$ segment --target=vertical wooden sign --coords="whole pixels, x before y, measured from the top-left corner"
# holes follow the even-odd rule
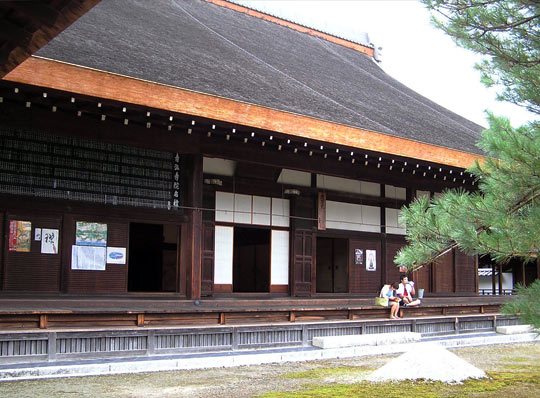
[[[318,192],[318,229],[321,230],[326,230],[326,193],[322,192]]]

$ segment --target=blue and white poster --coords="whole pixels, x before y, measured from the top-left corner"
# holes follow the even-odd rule
[[[105,261],[109,264],[126,264],[126,248],[116,247],[107,247],[107,261]]]

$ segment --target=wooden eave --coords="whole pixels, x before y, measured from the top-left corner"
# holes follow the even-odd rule
[[[44,0],[40,1],[0,1],[0,79],[51,40],[99,2],[101,0]]]
[[[111,73],[32,56],[3,78],[8,81],[70,92],[81,95],[95,97],[204,118],[240,125],[326,143],[354,148],[461,168],[467,168],[477,160],[482,161],[483,157],[479,155],[371,131],[243,102]]]

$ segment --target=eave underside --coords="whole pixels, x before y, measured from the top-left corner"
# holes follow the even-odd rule
[[[211,119],[234,125],[237,124],[256,129],[284,134],[319,143],[326,143],[423,161],[463,168],[469,167],[477,160],[483,160],[482,156],[444,147],[393,136],[265,107],[151,82],[36,57],[31,57],[7,75],[4,79],[11,82],[27,84],[51,89],[65,91],[80,95],[89,96],[145,107]]]

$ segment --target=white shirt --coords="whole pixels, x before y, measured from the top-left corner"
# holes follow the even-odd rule
[[[412,298],[412,285],[409,283],[408,282],[405,286],[403,283],[401,283],[400,282],[399,287],[397,290],[398,297],[400,295],[404,295],[405,289],[407,290],[407,295]]]

